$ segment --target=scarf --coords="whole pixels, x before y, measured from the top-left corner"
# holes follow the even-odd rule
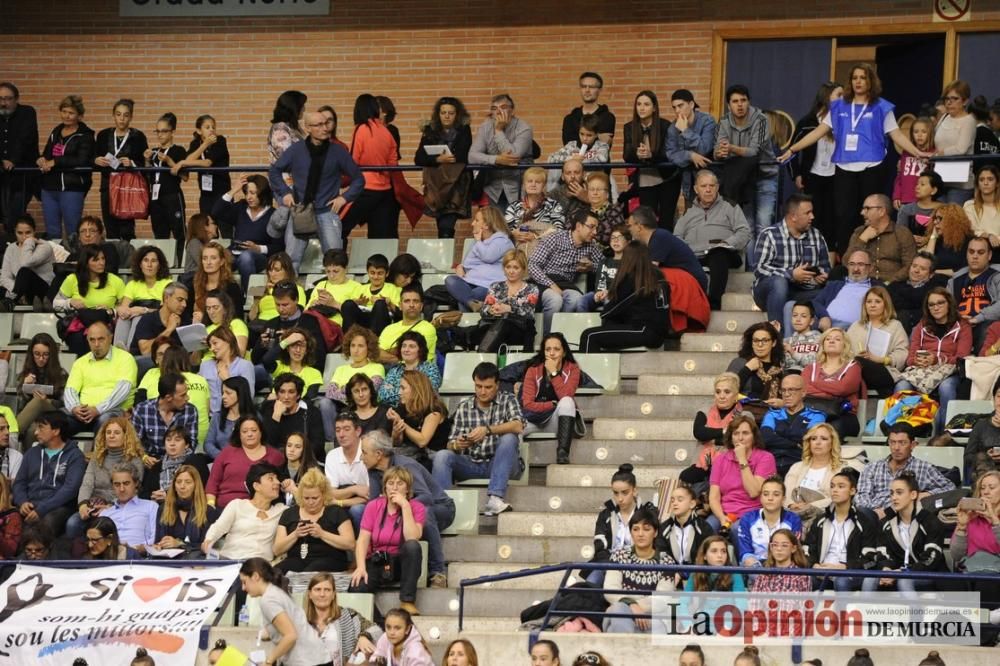
[[[175,507],[177,511],[190,512],[192,508],[193,504],[191,499],[184,500],[179,497],[178,496],[175,502]]]
[[[308,138],[305,142],[310,156],[310,167],[302,201],[300,203],[304,205],[313,202],[319,187],[324,163],[328,151],[330,146],[329,142],[325,141],[318,145],[313,144]]]
[[[160,476],[160,488],[165,491],[171,486],[178,468],[183,465],[190,453],[189,447],[179,456],[174,458],[164,455],[162,462],[162,466]]]
[[[782,365],[762,363],[760,368],[756,372],[757,377],[760,379],[767,394],[766,396],[761,396],[761,400],[765,400],[778,397],[780,386],[779,378],[783,370]]]
[[[1000,556],[1000,544],[995,537],[993,533],[992,527],[988,521],[980,516],[975,516],[969,521],[967,530],[968,534],[968,542],[967,553],[970,555],[980,551],[984,551],[994,555]]]
[[[357,645],[361,632],[361,623],[354,610],[345,607],[341,607],[341,612],[339,617],[336,621],[341,645],[341,655],[346,659],[353,655]]]

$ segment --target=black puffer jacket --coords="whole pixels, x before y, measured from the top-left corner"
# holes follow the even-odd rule
[[[50,134],[43,153],[44,158],[55,161],[55,168],[42,176],[42,189],[50,191],[89,191],[92,183],[92,174],[88,172],[62,171],[61,169],[92,166],[94,158],[95,142],[94,133],[82,120],[74,133],[66,137],[62,136],[63,124],[56,126]],[[60,152],[58,156],[53,155]]]

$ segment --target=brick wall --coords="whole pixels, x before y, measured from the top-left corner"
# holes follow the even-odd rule
[[[845,0],[778,2],[605,0],[510,2],[491,0],[394,0],[384,1],[334,0],[331,16],[278,19],[119,19],[118,0],[8,0],[3,4],[5,44],[0,54],[0,78],[17,82],[23,102],[36,107],[43,136],[58,122],[57,103],[66,94],[81,93],[87,107],[86,122],[96,130],[110,125],[111,103],[122,96],[136,99],[135,125],[149,134],[159,114],[172,110],[179,118],[178,140],[188,140],[195,116],[211,112],[229,141],[234,164],[266,164],[265,140],[274,100],[283,89],[300,89],[309,96],[309,108],[329,103],[337,107],[341,122],[338,135],[349,142],[353,101],[358,92],[386,94],[396,102],[404,162],[411,162],[419,137],[419,127],[439,94],[460,96],[478,122],[485,114],[491,94],[507,91],[515,98],[518,113],[532,124],[544,155],[558,148],[562,115],[579,102],[576,76],[585,69],[599,70],[607,82],[602,98],[619,117],[619,129],[629,117],[633,94],[646,87],[658,92],[665,108],[673,89],[686,86],[708,108],[712,30],[753,25],[784,27],[930,22],[932,0],[902,0],[873,2],[867,15],[857,2]],[[978,2],[976,18],[1000,18],[1000,11],[983,12],[986,2]],[[417,235],[433,235],[433,224],[424,219],[416,230]],[[98,205],[94,196],[88,199],[88,209]],[[620,158],[620,137],[613,156]],[[404,221],[400,234],[410,233]]]

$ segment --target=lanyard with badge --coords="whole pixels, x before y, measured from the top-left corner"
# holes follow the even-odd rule
[[[126,144],[130,135],[130,128],[123,136],[119,144],[117,133],[112,132],[113,147],[114,149],[113,155],[117,158],[122,150]]]
[[[156,172],[154,175],[154,183],[151,189],[151,200],[154,201],[158,200],[160,189],[160,172]],[[159,150],[154,150],[152,161],[153,166],[160,167],[163,165],[163,158],[167,153],[169,146],[163,150],[162,154]]]
[[[846,135],[844,149],[853,152],[857,151],[859,142],[859,136],[856,131],[858,125],[863,118],[868,108],[868,102],[861,107],[860,115],[855,116],[854,110],[855,104],[852,102],[850,106],[851,120],[851,132]]]

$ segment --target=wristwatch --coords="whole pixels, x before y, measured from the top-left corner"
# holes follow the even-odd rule
[[[739,463],[739,466],[740,470],[743,470],[748,468],[750,464],[746,463]]]

